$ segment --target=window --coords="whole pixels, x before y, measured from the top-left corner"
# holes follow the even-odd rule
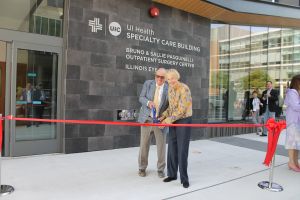
[[[37,16],[33,16],[33,21],[32,28],[29,29],[34,33],[53,36],[62,37],[62,29],[61,24],[62,26],[62,20],[51,19],[44,17]]]
[[[223,24],[211,24],[211,48],[209,102],[209,122],[213,122],[233,120],[240,120],[249,118],[249,113],[247,113],[250,95],[255,89],[260,95],[265,88],[265,84],[267,80],[271,80],[275,88],[279,91],[282,98],[283,98],[287,86],[286,83],[294,75],[300,73],[300,29],[286,29],[266,27],[260,27],[238,26]]]
[[[40,34],[62,37],[63,10],[64,0],[25,0],[16,2],[9,0],[1,0],[0,13],[0,28],[15,30]],[[53,20],[56,22],[54,26]]]

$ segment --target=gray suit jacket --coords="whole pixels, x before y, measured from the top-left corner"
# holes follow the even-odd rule
[[[148,80],[144,83],[139,99],[139,101],[142,105],[139,113],[138,122],[143,123],[149,118],[151,111],[151,110],[147,105],[148,101],[153,101],[156,88],[156,84],[155,80]],[[160,103],[158,116],[160,116],[168,107],[168,84],[169,83],[165,82],[162,95],[161,101]]]

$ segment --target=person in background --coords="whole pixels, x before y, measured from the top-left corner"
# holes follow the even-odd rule
[[[235,81],[231,81],[229,85],[229,87],[224,94],[223,99],[224,99],[224,103],[225,115],[227,120],[233,120],[235,111],[234,105],[236,101],[237,97],[237,93],[235,89],[234,82]]]
[[[255,124],[259,124],[261,123],[260,116],[260,107],[263,105],[258,97],[258,93],[255,91],[252,92],[252,97],[250,101],[251,102],[250,105],[251,112],[252,118],[253,123]],[[257,128],[257,133],[258,135],[262,134],[262,128],[260,127]]]
[[[246,120],[247,118],[251,113],[250,114],[251,106],[250,91],[245,91],[244,96],[244,101],[243,106],[244,108],[242,116],[242,120]]]
[[[266,88],[267,88],[262,94],[262,101],[263,105],[262,109],[264,122],[265,124],[269,118],[275,118],[276,107],[277,107],[276,103],[278,100],[278,94],[277,90],[273,89],[272,83],[271,81],[267,81],[266,84]],[[263,129],[263,134],[260,135],[262,136],[267,136],[267,130],[265,126]]]
[[[45,92],[44,92],[42,83],[39,83],[34,91],[33,99],[38,103],[34,105],[35,117],[41,119],[43,118],[44,109],[45,105],[46,95],[45,97]],[[36,122],[36,126],[38,127],[40,123],[41,122]]]
[[[284,101],[282,96],[280,95],[278,95],[277,107],[275,116],[277,117],[275,118],[280,118],[282,116],[283,112],[283,107]]]
[[[169,106],[167,110],[163,112],[162,117],[158,119],[164,124],[192,124],[192,98],[190,90],[188,86],[180,82],[179,83],[180,75],[177,70],[173,69],[169,69],[167,73],[167,80],[169,84],[169,90],[168,94],[169,102]],[[189,187],[189,180],[187,172],[188,160],[189,146],[191,131],[191,127],[169,127],[168,141],[167,164],[167,173],[168,177],[163,180],[165,182],[169,182],[177,179],[178,166],[179,168],[181,183],[185,189]]]
[[[33,117],[33,108],[32,104],[33,98],[33,93],[34,91],[32,87],[31,83],[27,83],[25,89],[23,89],[22,94],[20,97],[20,100],[26,102],[25,107],[25,117],[28,118]],[[29,127],[32,125],[32,122],[28,122],[26,126]]]
[[[147,80],[144,84],[140,95],[139,100],[142,105],[139,113],[138,122],[143,123],[153,123],[153,118],[158,117],[167,109],[168,105],[168,97],[167,99],[168,91],[168,85],[165,81],[166,70],[163,68],[159,68],[155,74],[155,80]],[[156,140],[158,161],[157,162],[157,172],[159,177],[161,178],[165,177],[164,171],[165,167],[165,148],[166,144],[165,139],[165,133],[162,132],[168,129],[162,130],[156,126],[141,126],[140,148],[138,161],[139,165],[139,176],[144,177],[146,176],[146,169],[148,165],[148,157],[151,138],[151,133],[153,132]],[[157,116],[153,116],[152,109],[154,109],[155,107]]]
[[[287,126],[286,131],[286,138],[285,147],[288,151],[289,159],[288,165],[289,169],[290,169],[296,172],[300,172],[300,168],[298,160],[298,155],[300,148],[300,74],[295,76],[294,76],[291,81],[290,86],[286,93],[286,97],[285,98],[284,103],[286,106],[286,122]]]
[[[261,99],[261,95],[262,95],[259,88],[258,87],[253,90],[257,92],[257,96],[260,100]]]

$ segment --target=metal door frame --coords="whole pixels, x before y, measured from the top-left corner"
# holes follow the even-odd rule
[[[0,29],[0,40],[6,42],[7,42],[6,79],[5,110],[5,115],[15,115],[16,85],[17,57],[17,50],[22,49],[57,53],[58,55],[57,100],[57,117],[59,118],[63,116],[62,109],[62,101],[63,103],[62,94],[62,68],[63,50],[62,52],[63,44],[63,38],[28,33],[9,30]],[[14,156],[52,153],[63,152],[63,128],[61,124],[57,124],[56,139],[52,140],[45,140],[23,141],[15,142],[15,121],[10,121],[6,120],[5,125],[5,156]]]

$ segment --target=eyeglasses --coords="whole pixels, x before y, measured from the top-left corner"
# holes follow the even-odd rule
[[[165,79],[165,77],[163,76],[155,75],[156,78]]]

